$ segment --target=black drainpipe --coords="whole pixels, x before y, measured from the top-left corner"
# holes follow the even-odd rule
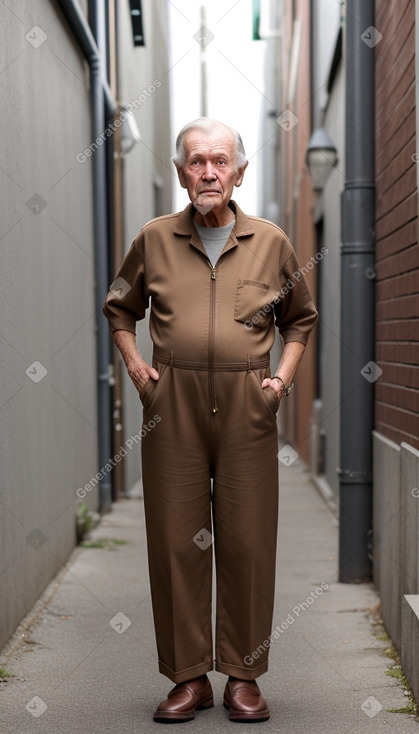
[[[374,383],[377,373],[374,363],[374,252],[375,248],[374,121],[374,47],[375,43],[374,14],[374,0],[346,0],[346,96],[345,125],[345,182],[342,200],[341,296],[341,332],[340,481],[339,581],[350,583],[366,582],[371,579],[371,563],[369,549],[372,519],[372,436],[374,413]]]
[[[95,279],[95,309],[97,317],[98,416],[98,453],[99,469],[105,466],[112,457],[111,426],[111,407],[109,389],[109,368],[112,362],[110,337],[106,320],[102,318],[101,309],[109,287],[108,242],[108,226],[107,215],[108,207],[106,165],[106,148],[104,144],[98,146],[92,157]],[[90,87],[92,123],[92,142],[104,133],[107,120],[115,113],[117,106],[109,88],[103,71],[100,53],[88,23],[81,11],[77,0],[57,0],[81,50],[89,63],[90,71]],[[110,476],[108,472],[99,483],[99,508],[102,513],[110,510],[112,497]],[[91,4],[96,28],[103,23],[103,3],[96,0]]]

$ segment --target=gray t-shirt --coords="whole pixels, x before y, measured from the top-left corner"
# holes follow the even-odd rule
[[[222,251],[229,238],[235,224],[235,218],[233,221],[222,227],[203,227],[195,223],[194,223],[212,266],[215,266]]]

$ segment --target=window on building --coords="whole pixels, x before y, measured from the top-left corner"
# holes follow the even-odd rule
[[[142,4],[141,0],[130,0],[130,8],[132,25],[133,37],[134,46],[145,46],[144,34],[143,25]]]

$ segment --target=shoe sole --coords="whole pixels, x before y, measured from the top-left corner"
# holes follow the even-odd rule
[[[199,710],[208,709],[214,706],[213,696],[205,701],[199,704],[196,708],[189,711],[183,713],[182,715],[176,714],[176,712],[165,712],[163,711],[153,715],[153,720],[159,723],[180,723],[190,721],[195,718],[195,711]]]
[[[246,714],[242,712],[231,708],[231,706],[224,700],[223,704],[225,708],[229,711],[229,720],[234,722],[247,723],[245,722],[252,723],[262,722],[268,720],[270,717],[269,711],[267,709],[263,711],[259,712],[251,713]]]

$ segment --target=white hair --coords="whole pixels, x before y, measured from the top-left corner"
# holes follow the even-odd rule
[[[235,129],[221,122],[208,117],[201,117],[185,125],[180,132],[176,140],[176,154],[172,160],[176,167],[183,167],[186,161],[185,157],[184,138],[189,131],[199,129],[209,132],[219,127],[223,127],[230,132],[234,139],[236,150],[236,163],[239,168],[243,166],[247,163],[247,159],[241,136]]]

